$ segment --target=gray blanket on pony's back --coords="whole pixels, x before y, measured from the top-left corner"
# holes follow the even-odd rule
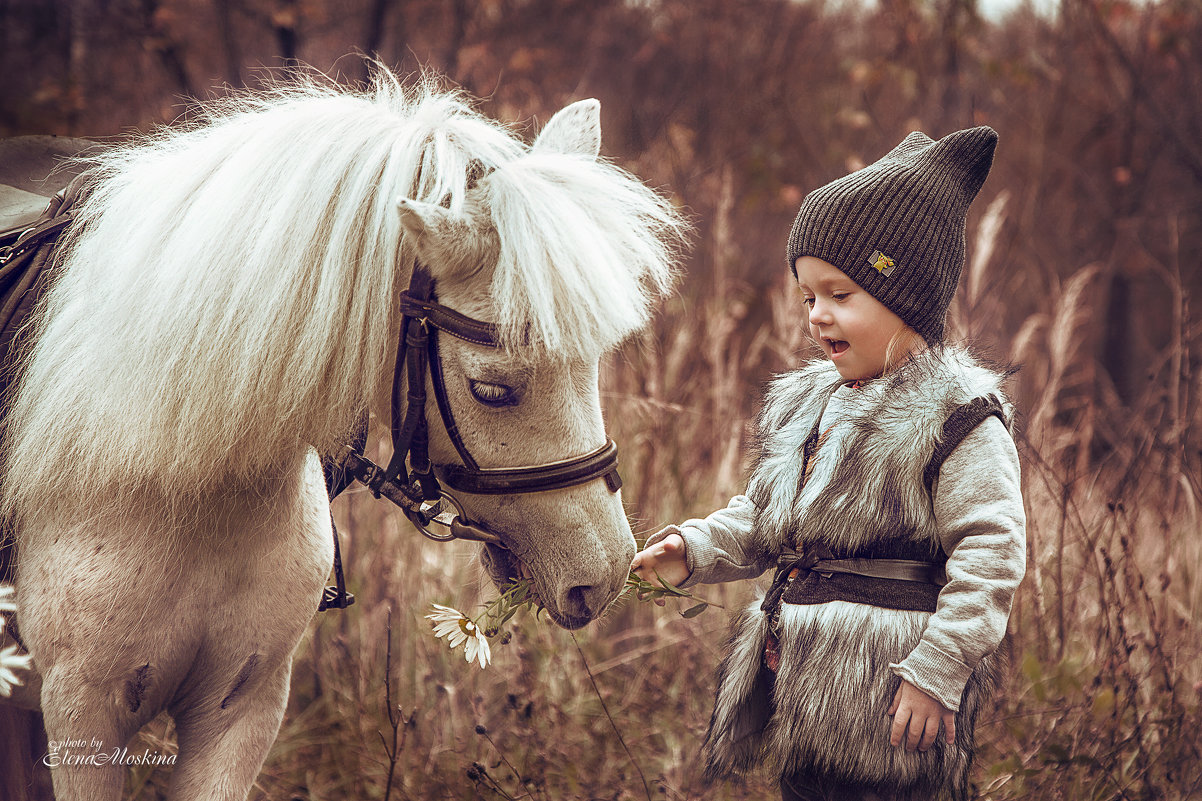
[[[0,139],[0,236],[13,229],[28,226],[45,210],[49,198],[64,188],[78,173],[78,167],[67,160],[97,143],[84,139],[43,135]]]

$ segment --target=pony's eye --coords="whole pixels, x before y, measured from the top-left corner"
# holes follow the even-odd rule
[[[505,385],[485,382],[469,378],[469,387],[475,399],[486,406],[495,407],[500,407],[516,405],[519,401],[519,397],[513,388]]]

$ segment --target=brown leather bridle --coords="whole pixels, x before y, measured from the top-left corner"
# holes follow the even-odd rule
[[[593,452],[539,465],[482,469],[464,443],[449,403],[438,345],[438,331],[482,347],[501,347],[494,324],[476,320],[436,302],[434,277],[420,262],[416,263],[408,289],[400,294],[400,307],[403,314],[394,375],[391,408],[392,457],[385,468],[374,464],[363,455],[363,440],[345,448],[338,469],[349,479],[361,481],[377,498],[382,496],[398,505],[424,535],[440,542],[463,538],[506,548],[501,535],[481,523],[469,521],[459,501],[442,488],[429,457],[426,409],[426,378],[429,374],[443,425],[463,464],[439,466],[443,482],[453,490],[473,494],[508,494],[540,492],[570,487],[603,477],[611,493],[622,487],[617,468],[617,446],[611,438]],[[445,532],[432,531],[432,524],[445,528]]]

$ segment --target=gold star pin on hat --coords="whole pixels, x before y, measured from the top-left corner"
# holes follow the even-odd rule
[[[890,276],[896,267],[896,262],[891,258],[887,256],[880,251],[876,251],[869,260],[873,267],[875,269],[886,277]]]

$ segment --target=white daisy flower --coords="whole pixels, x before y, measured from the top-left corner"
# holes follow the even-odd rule
[[[468,637],[465,648],[465,660],[469,663],[476,659],[482,669],[487,667],[491,659],[491,653],[489,644],[483,632],[476,624],[469,621],[464,627]]]
[[[7,697],[11,696],[13,687],[24,683],[15,671],[20,670],[29,670],[32,659],[29,654],[17,654],[18,646],[14,644],[0,651],[0,696]]]
[[[0,583],[0,612],[17,612],[15,594],[15,586],[5,583]]]
[[[433,623],[435,636],[439,638],[448,637],[450,641],[450,647],[455,648],[465,640],[466,636],[461,627],[461,623],[469,620],[464,614],[455,609],[434,603],[432,604],[433,612],[424,616]]]
[[[464,645],[465,658],[466,662],[478,661],[481,668],[486,668],[491,659],[491,652],[485,635],[475,622],[458,610],[438,604],[432,604],[433,611],[424,617],[432,621],[435,637],[446,638],[452,651]]]

